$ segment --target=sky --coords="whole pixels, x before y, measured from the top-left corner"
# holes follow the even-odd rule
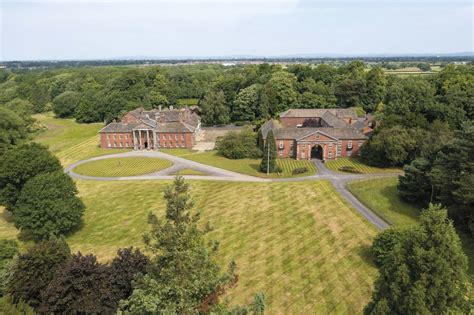
[[[0,60],[49,60],[72,59],[143,58],[211,57],[226,56],[248,56],[331,55],[418,54],[469,52],[474,50],[473,38],[474,0],[332,0],[173,0],[0,0]]]

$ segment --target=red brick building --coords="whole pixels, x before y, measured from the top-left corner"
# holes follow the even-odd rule
[[[294,158],[298,160],[315,158],[323,160],[331,160],[343,157],[358,156],[362,145],[368,138],[368,134],[373,130],[367,126],[368,119],[364,118],[359,118],[354,108],[348,108],[344,109],[290,109],[280,115],[280,120],[271,120],[266,122],[261,128],[263,139],[265,140],[269,131],[272,130],[276,141],[277,152],[277,156],[282,158],[289,157]]]
[[[192,148],[195,143],[196,134],[200,133],[201,127],[201,121],[199,116],[188,108],[177,109],[171,108],[165,109],[144,110],[142,107],[129,112],[123,116],[120,122],[114,121],[99,131],[101,148],[132,148],[135,150],[140,150],[147,149],[156,150],[160,148]]]

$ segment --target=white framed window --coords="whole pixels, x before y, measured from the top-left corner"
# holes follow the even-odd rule
[[[107,147],[111,148],[109,147],[111,147],[111,143],[109,142],[107,142]]]
[[[117,145],[118,144],[114,143],[114,147],[117,147]]]
[[[352,140],[349,140],[348,143],[347,147],[350,151],[352,148]]]
[[[113,139],[116,139],[116,134],[113,134]]]
[[[301,154],[301,158],[305,159],[303,158],[305,158],[305,154],[303,151]]]
[[[123,147],[123,145],[121,141],[119,144],[120,147]]]
[[[170,139],[168,140],[172,140],[172,135],[170,133],[168,138]]]
[[[107,134],[107,138],[109,141],[110,137],[110,134]]]
[[[351,151],[347,151],[347,156],[350,157],[352,153]]]
[[[178,134],[175,134],[175,140],[178,140]]]
[[[167,147],[166,142],[163,142],[163,147]]]
[[[185,135],[183,134],[181,134],[181,140],[185,140]]]
[[[279,156],[283,156],[283,152],[281,150],[279,153]]]
[[[285,142],[281,141],[279,143],[279,148],[282,149],[284,148],[284,143]]]
[[[125,144],[125,147],[129,147],[129,145],[127,141]]]
[[[185,143],[183,142],[181,145],[181,147],[185,148],[183,147],[185,147]]]
[[[122,134],[120,134],[119,137],[120,140],[122,140]]]

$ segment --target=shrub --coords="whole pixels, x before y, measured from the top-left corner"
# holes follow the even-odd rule
[[[301,167],[293,169],[292,174],[292,175],[296,175],[301,174],[308,172],[308,168],[306,167]]]
[[[257,158],[261,156],[261,151],[257,147],[255,134],[250,130],[247,129],[240,132],[236,132],[232,131],[228,133],[223,137],[217,141],[216,146],[217,151],[222,155],[230,159]]]
[[[18,243],[14,240],[0,240],[0,297],[4,295],[5,293],[6,286],[12,272],[12,268],[14,261],[13,259],[18,252]]]
[[[48,173],[39,175],[33,178],[26,183],[17,202],[17,207],[14,218],[15,226],[36,240],[46,239],[51,235],[59,235],[67,233],[80,226],[85,207],[81,200],[76,196],[77,190],[74,182],[69,176],[61,171],[61,172]]]

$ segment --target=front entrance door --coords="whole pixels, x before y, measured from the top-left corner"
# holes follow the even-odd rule
[[[323,149],[321,145],[314,145],[311,150],[311,158],[313,159],[317,159],[322,160],[323,158]]]

